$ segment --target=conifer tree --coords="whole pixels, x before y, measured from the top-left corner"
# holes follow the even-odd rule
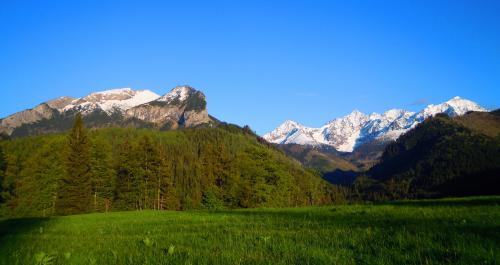
[[[125,138],[119,146],[118,154],[115,160],[116,186],[114,199],[115,203],[117,209],[122,210],[138,209],[138,203],[137,205],[138,198],[136,190],[139,188],[134,181],[134,161],[132,160],[131,153],[132,148],[128,138]]]
[[[142,208],[147,209],[151,208],[155,208],[157,195],[158,184],[154,182],[158,182],[158,173],[160,162],[158,151],[153,141],[149,135],[146,135],[140,140],[137,152],[139,165],[138,170],[138,177],[143,181],[141,186],[143,187],[141,199],[142,201]]]
[[[93,200],[93,205],[94,211],[102,211],[107,212],[110,210],[114,195],[115,185],[115,172],[112,165],[113,159],[112,161],[111,147],[109,143],[99,137],[95,137],[92,143],[90,163],[91,167]]]
[[[90,153],[89,142],[85,128],[80,114],[77,114],[75,120],[74,125],[68,138],[68,146],[66,160],[66,175],[59,184],[58,194],[57,209],[56,208],[58,214],[71,214],[87,212],[92,208],[92,193],[90,167]]]
[[[2,197],[3,189],[3,182],[5,173],[7,166],[7,164],[2,147],[0,145],[0,203],[3,203],[3,195]]]

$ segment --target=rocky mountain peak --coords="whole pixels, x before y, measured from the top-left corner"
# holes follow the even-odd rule
[[[189,86],[177,86],[162,97],[149,90],[134,90],[130,88],[121,88],[95,92],[81,98],[61,97],[45,102],[32,109],[19,112],[0,120],[0,132],[11,134],[19,127],[25,125],[22,133],[13,133],[17,135],[26,135],[50,132],[64,131],[71,123],[72,117],[77,113],[82,113],[84,120],[93,121],[89,126],[94,127],[119,126],[152,127],[165,129],[172,128],[197,126],[213,122],[206,109],[206,100],[203,93]]]
[[[198,91],[189,86],[177,86],[169,92],[161,97],[157,99],[157,101],[161,101],[169,103],[171,102],[178,101],[183,102],[191,95]]]
[[[412,114],[414,113],[401,109],[391,109],[385,112],[384,112],[382,116],[388,119],[393,120],[397,119],[398,118],[403,117],[407,114]]]
[[[416,113],[400,109],[390,109],[382,114],[374,113],[366,115],[358,110],[354,110],[349,114],[343,117],[332,120],[319,128],[313,128],[292,126],[299,123],[291,121],[284,123],[274,130],[264,135],[263,138],[270,142],[284,144],[292,143],[306,145],[328,145],[334,147],[337,151],[351,152],[359,145],[377,140],[378,141],[390,141],[395,139],[427,118],[435,115],[439,113],[445,113],[451,116],[463,115],[469,111],[487,111],[476,103],[459,97],[455,97],[445,102],[437,105],[429,105],[421,111]]]
[[[76,98],[65,96],[64,96],[45,102],[48,106],[54,109],[61,110],[75,100]]]
[[[290,120],[286,120],[278,127],[281,128],[286,129],[299,127],[303,127],[304,126],[294,121]]]

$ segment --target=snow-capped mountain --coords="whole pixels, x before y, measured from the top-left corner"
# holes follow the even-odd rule
[[[159,101],[170,103],[176,100],[181,101],[183,101],[187,99],[190,94],[193,90],[186,86],[178,86],[165,95],[157,99]]]
[[[200,91],[188,86],[179,86],[162,96],[158,95],[150,90],[134,90],[130,88],[121,88],[95,92],[81,98],[76,98],[64,96],[40,104],[36,107],[13,114],[0,120],[0,133],[13,134],[17,129],[19,135],[39,134],[47,131],[54,132],[61,131],[71,124],[72,117],[77,113],[81,113],[85,119],[92,123],[88,124],[95,127],[116,126],[137,126],[167,128],[187,127],[211,122],[207,112],[205,95]]]
[[[318,128],[312,128],[306,127],[296,122],[288,120],[272,131],[264,135],[263,138],[272,143],[282,144],[321,145],[329,145],[342,152],[351,152],[355,150],[357,146],[376,140],[385,142],[397,139],[400,135],[404,133],[426,119],[440,113],[445,113],[451,116],[463,115],[469,111],[485,111],[487,110],[472,101],[458,97],[454,97],[448,101],[437,105],[429,105],[421,111],[417,113],[399,109],[391,109],[382,114],[374,113],[367,115],[355,110],[347,116],[335,119]]]
[[[83,113],[86,113],[94,111],[98,109],[110,113],[117,111],[123,111],[142,104],[158,99],[160,96],[153,92],[148,90],[141,90],[135,91],[130,88],[122,88],[118,89],[114,89],[92,93],[82,98],[76,99],[62,108],[58,108],[59,111],[77,110]]]

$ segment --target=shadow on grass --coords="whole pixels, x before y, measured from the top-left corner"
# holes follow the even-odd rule
[[[16,235],[25,233],[29,233],[35,229],[40,229],[42,223],[46,222],[50,218],[16,218],[14,219],[8,219],[0,220],[0,242],[4,240],[4,238],[10,235]]]

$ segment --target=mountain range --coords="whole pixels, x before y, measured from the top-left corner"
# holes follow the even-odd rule
[[[286,121],[274,130],[264,135],[263,138],[272,143],[281,144],[297,144],[311,146],[319,146],[326,145],[332,147],[341,152],[352,152],[364,145],[375,142],[385,144],[393,141],[403,134],[428,118],[440,113],[444,113],[451,117],[462,115],[470,111],[476,111],[483,112],[487,110],[471,100],[455,97],[445,102],[437,105],[429,105],[418,113],[400,109],[392,109],[387,111],[382,114],[374,113],[367,115],[356,110],[346,116],[334,119],[319,128],[310,128],[290,120]]]
[[[115,165],[132,167],[114,172],[116,179],[126,180],[130,177],[127,172],[135,174],[149,170],[149,161],[143,162],[143,157],[155,157],[169,165],[164,168],[172,179],[162,183],[176,183],[179,193],[171,194],[176,201],[175,209],[203,205],[215,194],[216,201],[232,207],[252,207],[264,205],[279,205],[284,206],[318,204],[355,198],[371,200],[463,195],[497,194],[500,146],[500,117],[498,111],[489,112],[475,102],[457,97],[437,105],[429,105],[419,112],[391,109],[382,114],[374,113],[367,115],[356,110],[347,116],[335,119],[318,128],[310,128],[289,120],[263,137],[257,136],[247,125],[243,128],[219,121],[208,114],[205,94],[189,86],[178,86],[162,96],[148,90],[115,89],[92,93],[79,99],[66,96],[44,102],[31,109],[18,112],[0,120],[0,146],[12,159],[4,159],[0,152],[0,179],[9,194],[23,194],[25,206],[19,207],[23,211],[31,207],[32,195],[41,185],[41,180],[56,183],[62,164],[66,134],[44,135],[69,131],[80,113],[86,128],[92,128],[92,154],[100,164],[95,167],[115,170]],[[38,214],[54,202],[51,196],[34,210]],[[45,136],[10,141],[5,139],[41,134]],[[31,186],[18,186],[20,179],[36,184]],[[116,127],[151,128],[156,130],[130,130]],[[160,131],[178,128],[196,128],[165,133]],[[346,187],[328,186],[321,178],[325,180]],[[159,195],[144,191],[152,198]],[[103,153],[107,153],[107,160],[102,162]],[[127,209],[136,204],[126,204],[123,209]],[[122,188],[132,186],[125,182]]]
[[[469,112],[462,116],[450,117],[446,115],[437,115],[419,124],[413,129],[404,134],[395,141],[387,145],[378,163],[355,180],[358,191],[367,199],[373,200],[382,199],[389,199],[454,196],[461,196],[497,194],[500,181],[500,110],[489,112]]]
[[[93,127],[127,126],[167,129],[174,129],[180,127],[191,127],[209,124],[215,121],[207,113],[205,95],[200,91],[188,86],[179,86],[162,96],[148,90],[135,90],[128,88],[115,89],[92,93],[81,98],[76,98],[65,96],[42,103],[33,108],[18,112],[0,120],[0,132],[14,137],[19,136],[32,135],[65,131],[71,127],[73,119],[76,113],[81,113],[88,126]]]

